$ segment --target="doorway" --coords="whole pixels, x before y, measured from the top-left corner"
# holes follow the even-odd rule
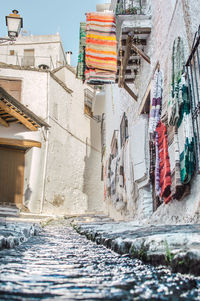
[[[10,148],[6,148],[0,147],[0,170],[1,168],[0,175],[0,204],[8,206],[12,205],[21,208],[23,203],[24,183],[24,177],[25,155],[25,151],[17,149]]]

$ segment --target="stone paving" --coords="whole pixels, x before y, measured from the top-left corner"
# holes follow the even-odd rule
[[[138,259],[133,259],[128,256],[122,256],[104,247],[86,239],[86,237],[78,234],[69,225],[67,220],[56,219],[58,220],[46,221],[46,225],[40,233],[14,249],[5,249],[0,252],[0,301],[19,301],[60,300],[79,301],[83,300],[92,301],[106,301],[110,300],[117,301],[142,301],[146,300],[157,301],[189,301],[200,301],[200,278],[192,275],[184,275],[173,273],[166,267],[161,266],[157,267],[143,263]]]
[[[39,225],[34,223],[28,222],[24,222],[17,219],[13,221],[6,221],[6,219],[1,218],[0,221],[0,250],[6,249],[10,249],[15,247],[26,241],[32,236],[37,235],[39,231]]]
[[[129,256],[143,260],[143,262],[150,263],[154,265],[161,265],[159,264],[170,266],[173,272],[190,273],[196,275],[200,275],[200,224],[168,225],[160,225],[142,226],[132,222],[120,222],[108,221],[100,218],[91,220],[84,218],[80,218],[72,220],[72,225],[77,232],[85,236],[89,239],[105,246],[120,254],[129,254]]]

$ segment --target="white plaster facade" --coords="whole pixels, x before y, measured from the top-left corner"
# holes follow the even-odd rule
[[[134,143],[136,148],[139,141],[133,141],[134,132],[137,125],[143,117],[140,114],[146,91],[152,77],[157,61],[160,63],[160,68],[164,75],[163,92],[163,106],[167,105],[169,97],[171,78],[171,59],[173,42],[177,36],[183,37],[184,43],[186,60],[191,50],[191,47],[195,32],[197,31],[199,25],[200,9],[200,1],[175,0],[173,1],[152,0],[147,2],[151,5],[151,15],[152,29],[143,51],[151,58],[151,65],[142,59],[139,75],[137,77],[134,85],[129,85],[137,94],[138,98],[137,103],[124,89],[119,88],[117,84],[105,87],[105,108],[104,110],[106,118],[106,152],[104,158],[104,164],[105,166],[111,151],[110,145],[114,129],[120,131],[120,125],[123,113],[125,112],[128,118],[129,142]],[[181,201],[173,201],[166,205],[162,204],[157,211],[153,212],[151,185],[150,186],[148,176],[143,181],[139,183],[134,181],[135,188],[132,192],[132,199],[126,200],[124,207],[119,208],[108,198],[104,199],[110,215],[117,219],[137,219],[142,220],[150,218],[149,221],[161,223],[170,222],[192,222],[200,207],[199,175],[195,175],[191,185],[191,193]],[[118,24],[117,32],[121,31],[119,27],[128,22],[130,27],[134,27],[136,15],[124,18],[123,22]],[[148,153],[148,135],[141,131],[138,136],[139,140],[140,135],[145,137],[146,143],[146,149]],[[111,1],[111,9],[115,7],[116,1]],[[147,163],[146,174],[148,175],[148,164]],[[147,156],[147,162],[149,161]]]
[[[39,65],[47,65],[50,70],[66,64],[66,56],[63,48],[61,39],[59,33],[54,35],[40,35],[36,36],[32,35],[24,36],[20,35],[17,39],[13,44],[0,44],[0,62],[4,62],[4,63],[22,66],[27,66],[25,55],[24,51],[29,51],[33,50],[28,59],[32,62],[32,66],[38,68]]]
[[[76,78],[73,67],[67,65],[63,68],[59,68],[53,72],[30,67],[26,68],[5,64],[0,64],[0,78],[13,79],[20,79],[22,82],[22,93],[21,102],[35,114],[49,124],[50,128],[47,131],[44,127],[36,132],[32,132],[28,130],[22,125],[13,125],[6,129],[0,124],[0,137],[19,139],[30,139],[36,141],[41,142],[42,146],[41,148],[34,147],[26,151],[25,159],[24,194],[23,203],[31,212],[37,213],[63,215],[68,214],[81,214],[86,212],[103,211],[103,183],[101,180],[100,124],[88,116],[84,114],[84,89],[89,89],[94,93],[93,88],[86,85]],[[55,62],[61,57],[61,43],[44,44],[44,49],[42,46],[43,37],[31,37],[34,42],[35,54],[41,47],[44,52],[44,56],[49,56],[53,50]],[[18,52],[22,51],[26,45],[25,37],[20,37],[16,45]],[[56,36],[49,36],[49,40],[54,40]],[[29,45],[30,37],[27,37],[27,45]],[[30,189],[31,193],[26,194],[27,189]],[[20,42],[22,38],[24,43]]]

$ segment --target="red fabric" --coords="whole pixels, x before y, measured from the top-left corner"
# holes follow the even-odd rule
[[[160,122],[159,122],[157,126],[156,131],[158,133],[159,151],[159,165],[160,177],[161,197],[163,198],[165,203],[168,203],[171,199],[171,183],[172,185],[171,178],[170,164],[169,159],[168,148],[167,133],[167,129],[164,123]]]

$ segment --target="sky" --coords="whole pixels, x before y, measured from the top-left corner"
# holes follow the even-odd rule
[[[1,0],[0,21],[0,37],[3,37],[7,35],[7,28],[5,24],[5,16],[9,14],[13,9],[17,9],[23,20],[23,30],[27,30],[28,34],[37,35],[43,35],[60,33],[65,51],[72,51],[73,53],[71,61],[71,64],[75,66],[77,64],[77,60],[79,47],[79,26],[81,21],[85,21],[85,13],[88,12],[96,11],[96,4],[107,3],[111,1],[107,0],[17,0]]]

